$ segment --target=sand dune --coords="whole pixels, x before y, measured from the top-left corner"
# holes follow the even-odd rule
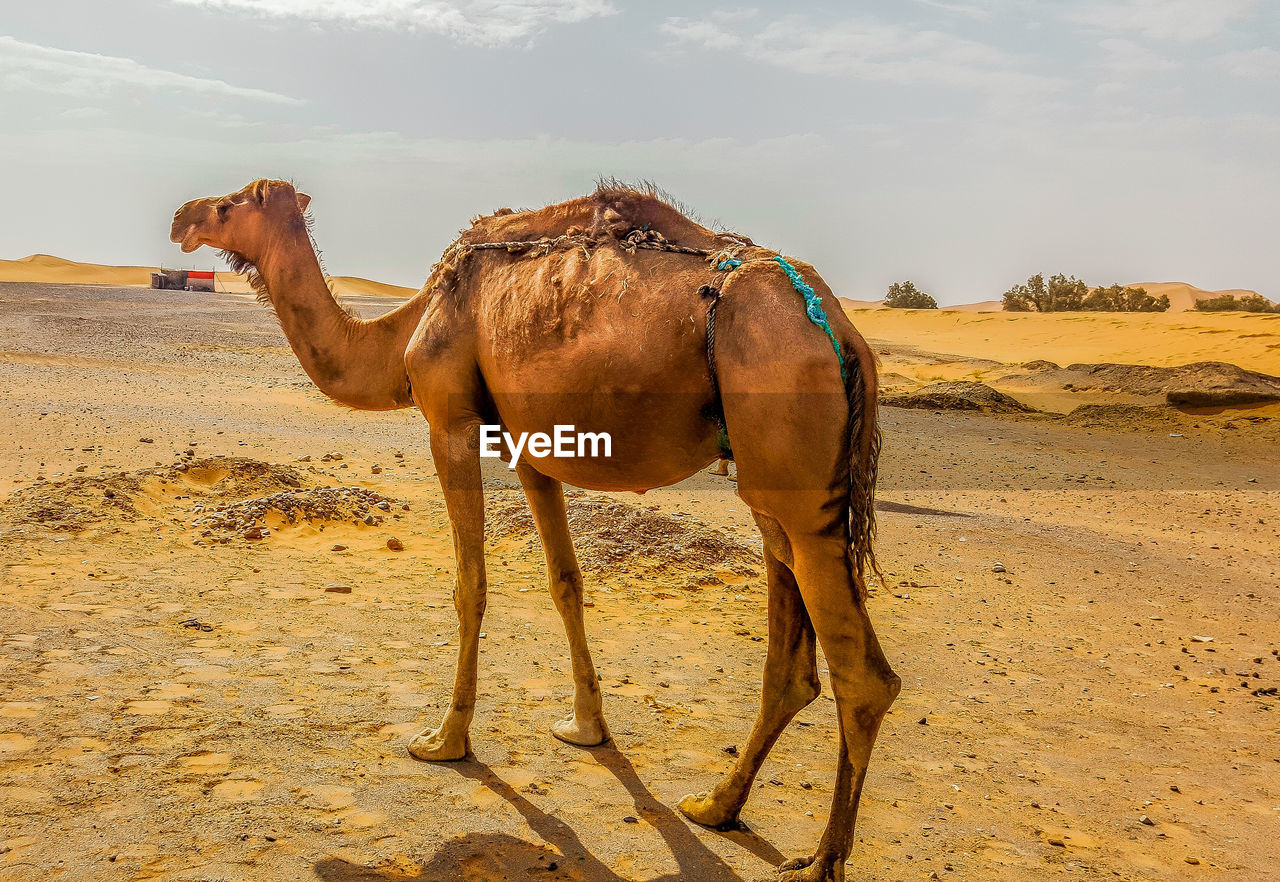
[[[856,327],[872,341],[915,347],[925,351],[1014,363],[1043,359],[1060,364],[1110,362],[1168,367],[1202,361],[1227,361],[1250,370],[1280,376],[1280,315],[1235,313],[969,313],[949,310],[908,311],[888,309],[856,309],[847,311]]]
[[[341,276],[334,276],[329,279],[331,288],[336,294],[344,296],[363,296],[408,298],[414,295],[418,289],[411,288],[373,281],[359,277]]]
[[[138,266],[116,266],[79,262],[45,254],[35,254],[15,260],[0,260],[0,281],[61,284],[113,286],[149,286],[151,273],[157,271],[158,267]],[[409,297],[415,293],[415,289],[373,281],[357,277],[339,276],[331,278],[333,290],[341,296]],[[247,293],[251,290],[244,275],[228,272],[217,272],[218,289],[230,293]]]
[[[108,266],[71,261],[45,254],[34,254],[17,260],[0,260],[0,281],[131,286],[149,284],[150,274],[156,268],[139,266]]]
[[[1238,298],[1247,295],[1254,295],[1259,292],[1246,289],[1205,290],[1185,282],[1139,282],[1127,286],[1133,288],[1143,288],[1152,296],[1167,295],[1170,300],[1170,312],[1193,311],[1198,301],[1226,294],[1230,294]]]

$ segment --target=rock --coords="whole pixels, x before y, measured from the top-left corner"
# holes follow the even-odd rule
[[[331,547],[331,551],[338,552],[347,550],[347,546],[340,544],[336,544]]]
[[[379,500],[376,504],[377,508],[383,511],[389,511],[391,507],[389,500]]]
[[[622,819],[624,823],[633,824],[638,824],[639,820],[634,816],[626,816]]]
[[[242,535],[244,539],[251,540],[259,540],[265,537],[268,532],[266,528],[259,526],[254,526],[245,531]]]
[[[992,571],[996,573],[1006,573],[1007,571],[1005,566],[999,562],[995,562],[992,567]]]
[[[392,537],[387,540],[387,546],[390,550],[398,552],[404,550],[404,545],[398,538]]]
[[[141,443],[151,444],[154,443],[153,439],[149,437],[141,437],[137,440]]]
[[[1025,369],[1033,371],[1060,370],[1060,366],[1050,361],[1039,359],[1024,363],[1020,366]]]
[[[371,515],[366,515],[362,521],[365,525],[370,526],[374,526],[377,522],[375,518]]]
[[[1192,635],[1190,639],[1194,642],[1199,643],[1208,643],[1213,642],[1214,638],[1210,636]]]
[[[303,455],[305,456],[298,457],[296,461],[301,462],[311,462],[311,455]]]
[[[935,383],[907,393],[885,396],[881,402],[887,406],[917,409],[976,411],[990,413],[1035,413],[1034,409],[982,383],[963,381]]]
[[[1150,819],[1147,815],[1144,814],[1140,816],[1139,821],[1142,824],[1148,826],[1155,826],[1155,822]]]
[[[380,465],[375,464],[371,466],[371,474],[381,474],[383,470]]]
[[[325,591],[328,593],[351,594],[352,588],[348,585],[339,583],[331,583],[326,586]]]

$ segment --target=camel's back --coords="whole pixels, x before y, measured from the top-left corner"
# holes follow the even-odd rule
[[[568,236],[582,236],[595,241],[612,240],[621,241],[634,230],[657,231],[670,243],[712,251],[722,247],[717,234],[686,216],[679,207],[666,200],[653,188],[638,189],[617,184],[603,184],[590,195],[534,210],[501,209],[491,215],[475,218],[470,228],[462,233],[458,243],[470,245],[481,243],[531,241]]]

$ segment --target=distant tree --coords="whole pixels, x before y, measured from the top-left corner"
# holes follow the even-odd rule
[[[910,280],[903,282],[895,282],[889,288],[884,303],[885,307],[905,309],[937,309],[938,305],[935,299],[930,295],[917,289],[914,283]]]
[[[1206,312],[1229,311],[1237,308],[1235,296],[1229,294],[1225,294],[1214,297],[1197,300],[1194,307],[1198,311]]]
[[[1238,298],[1230,294],[1224,294],[1197,301],[1195,305],[1196,310],[1204,312],[1231,311],[1241,311],[1259,313],[1280,312],[1280,304],[1273,304],[1259,294],[1251,293]]]
[[[1126,287],[1116,283],[1108,288],[1096,288],[1084,298],[1082,309],[1092,311],[1133,312],[1163,312],[1169,309],[1170,303],[1167,295],[1152,296],[1144,288]]]
[[[1030,312],[1080,311],[1085,299],[1089,292],[1089,287],[1077,278],[1058,274],[1053,276],[1046,282],[1041,273],[1029,278],[1026,284],[1017,285],[1005,292],[1002,298],[1005,309],[1009,311]]]
[[[1280,312],[1280,304],[1272,304],[1270,301],[1258,294],[1254,293],[1237,298],[1238,308],[1248,312],[1258,313],[1273,312]]]

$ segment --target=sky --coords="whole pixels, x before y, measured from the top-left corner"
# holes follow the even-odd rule
[[[4,6],[0,34],[0,259],[42,252],[89,262],[207,267],[217,260],[210,250],[184,256],[166,238],[174,209],[187,199],[230,192],[259,177],[288,178],[309,194],[327,271],[416,287],[469,218],[502,207],[537,207],[587,193],[601,175],[657,182],[709,224],[742,231],[757,242],[811,262],[841,297],[878,299],[891,282],[909,279],[945,304],[990,299],[1036,272],[1074,274],[1091,283],[1179,280],[1212,289],[1246,287],[1280,300],[1280,4],[1270,0],[889,0],[728,4],[647,0],[46,0]]]

